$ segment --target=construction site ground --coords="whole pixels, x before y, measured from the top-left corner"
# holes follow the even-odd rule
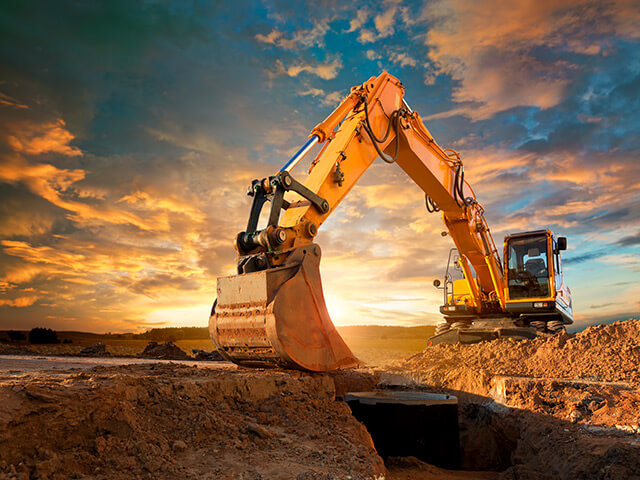
[[[294,371],[244,369],[224,362],[175,361],[136,359],[27,356],[5,350],[0,357],[0,479],[180,479],[458,479],[640,478],[640,321],[632,320],[589,328],[580,333],[520,341],[507,340],[464,346],[435,346],[383,366],[318,375]],[[462,458],[460,471],[444,470],[411,457],[380,459],[365,427],[355,419],[341,397],[347,391],[396,389],[454,393],[459,399],[459,423]]]

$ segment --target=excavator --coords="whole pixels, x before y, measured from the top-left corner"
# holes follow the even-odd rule
[[[309,139],[275,175],[253,181],[248,192],[252,202],[246,229],[236,235],[235,244],[238,253],[237,274],[217,278],[217,296],[210,315],[209,330],[214,344],[225,358],[237,364],[252,367],[278,367],[320,372],[357,366],[359,362],[333,325],[325,304],[319,269],[321,249],[314,241],[319,228],[378,157],[388,163],[396,163],[425,193],[426,210],[432,213],[439,212],[455,247],[450,252],[444,282],[434,281],[435,286],[443,290],[444,298],[440,311],[444,319],[427,343],[470,343],[499,338],[525,338],[558,332],[573,322],[571,292],[563,280],[560,252],[567,249],[566,237],[555,237],[548,229],[508,235],[504,241],[503,262],[494,243],[481,206],[464,175],[463,163],[457,151],[440,147],[415,111],[406,103],[403,84],[389,73],[384,72],[351,89],[338,107],[310,132]],[[303,182],[296,180],[291,172],[316,144],[323,144]],[[269,208],[261,221],[261,212],[268,202]]]

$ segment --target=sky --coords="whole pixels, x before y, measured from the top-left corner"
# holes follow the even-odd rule
[[[36,326],[100,332],[138,331],[159,326],[206,326],[218,276],[235,273],[234,236],[246,226],[251,200],[245,193],[252,180],[273,174],[305,141],[310,130],[336,107],[351,87],[387,70],[406,86],[406,101],[420,114],[440,145],[461,152],[466,177],[476,192],[498,245],[507,233],[547,228],[569,239],[564,262],[566,282],[572,287],[576,326],[640,316],[640,2],[620,0],[515,1],[475,0],[345,2],[341,1],[112,1],[104,2],[2,2],[0,9],[0,328],[28,329]],[[336,325],[365,324],[416,325],[438,323],[441,294],[431,283],[443,275],[452,239],[441,236],[442,219],[425,211],[423,194],[398,167],[377,160],[322,228],[317,238],[324,254],[321,269],[328,308]],[[303,180],[305,161],[292,174]]]

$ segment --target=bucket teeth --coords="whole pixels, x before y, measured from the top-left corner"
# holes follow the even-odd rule
[[[240,365],[294,368],[313,371],[325,371],[356,366],[358,361],[339,335],[326,310],[319,273],[320,250],[317,245],[308,245],[291,253],[288,263],[283,266],[261,271],[218,278],[218,298],[210,319],[209,329],[214,344],[228,359]]]

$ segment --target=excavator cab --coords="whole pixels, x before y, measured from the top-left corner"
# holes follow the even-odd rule
[[[565,237],[554,237],[550,230],[541,230],[508,235],[504,242],[504,264],[503,269],[506,281],[505,304],[504,310],[496,312],[479,309],[472,305],[471,286],[467,278],[476,283],[473,274],[459,278],[463,270],[460,266],[464,261],[457,249],[451,249],[444,282],[444,304],[439,308],[445,321],[437,325],[435,335],[428,340],[429,345],[444,343],[473,343],[506,337],[517,339],[532,338],[541,333],[558,333],[573,322],[570,290],[563,280],[562,270],[561,251],[566,250],[567,242]],[[434,285],[439,286],[441,281],[435,280]]]
[[[525,232],[507,236],[504,243],[504,269],[507,287],[505,301],[505,310],[516,316],[521,321],[541,331],[556,332],[573,323],[571,293],[563,278],[561,252],[567,248],[566,237],[555,237],[549,229],[539,231]]]

